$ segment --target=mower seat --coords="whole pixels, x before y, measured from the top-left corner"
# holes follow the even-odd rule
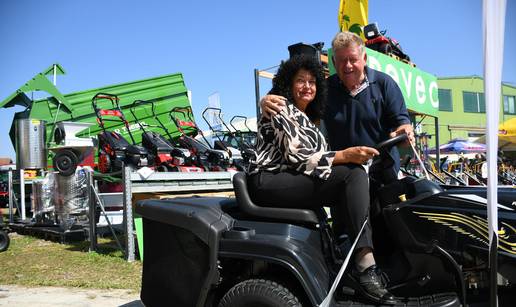
[[[233,184],[238,207],[245,213],[255,217],[265,218],[269,220],[275,220],[290,221],[296,223],[301,223],[318,224],[319,220],[314,211],[306,209],[298,209],[286,208],[268,207],[264,205],[257,206],[251,199],[247,187],[247,177],[245,172],[238,172],[233,177]]]

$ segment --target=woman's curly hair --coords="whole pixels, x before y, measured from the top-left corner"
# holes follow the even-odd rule
[[[324,75],[322,66],[314,56],[301,55],[292,56],[289,60],[282,62],[273,80],[272,90],[268,94],[281,95],[288,99],[289,103],[294,103],[292,92],[292,87],[296,73],[301,69],[304,69],[310,72],[316,78],[316,94],[314,99],[307,107],[305,111],[306,114],[313,123],[319,121],[322,116],[327,93],[325,77]]]

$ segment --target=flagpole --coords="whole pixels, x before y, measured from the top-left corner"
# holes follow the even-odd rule
[[[486,102],[487,128],[486,141],[487,149],[488,182],[487,187],[487,198],[488,202],[487,211],[489,230],[489,245],[490,291],[490,306],[498,306],[497,291],[497,265],[498,231],[497,193],[498,183],[497,152],[498,148],[498,127],[501,91],[501,80],[503,61],[504,29],[505,17],[506,0],[483,0],[483,32],[484,54],[484,87]]]

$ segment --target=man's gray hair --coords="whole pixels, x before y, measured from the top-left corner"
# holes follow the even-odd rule
[[[339,49],[349,47],[353,45],[357,45],[358,46],[360,50],[360,54],[364,54],[362,53],[366,50],[365,49],[364,43],[361,37],[356,34],[352,32],[346,31],[343,32],[340,32],[336,34],[336,35],[332,41],[332,48],[333,52],[334,52]]]

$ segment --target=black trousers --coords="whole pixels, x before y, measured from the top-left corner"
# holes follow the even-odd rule
[[[248,184],[250,196],[256,204],[271,207],[296,208],[310,209],[325,206],[332,207],[334,223],[343,224],[349,236],[354,240],[369,213],[370,203],[368,176],[362,166],[351,164],[333,166],[331,174],[327,180],[312,177],[293,171],[287,171],[274,173],[265,171],[250,175]],[[369,221],[360,239],[357,244],[357,248],[366,247],[373,247],[371,227]]]

